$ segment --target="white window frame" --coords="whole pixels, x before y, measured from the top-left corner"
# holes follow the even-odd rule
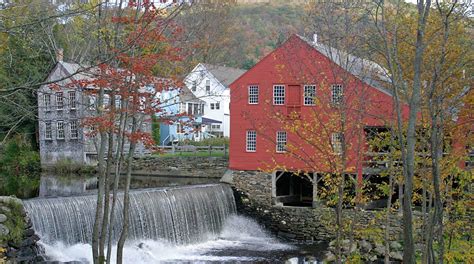
[[[77,120],[71,120],[69,124],[70,126],[70,138],[73,139],[77,139],[79,134],[78,128],[78,124]]]
[[[56,127],[57,129],[57,139],[63,140],[64,138],[65,140],[65,132],[64,125],[64,121],[57,121]]]
[[[215,110],[220,110],[220,104],[221,103],[217,102],[215,104]]]
[[[214,103],[210,103],[210,109],[213,110],[215,109],[215,104]]]
[[[273,88],[273,105],[285,105],[285,85],[274,85]]]
[[[331,143],[333,150],[334,153],[339,155],[342,154],[342,147],[344,143],[344,137],[343,133],[338,132],[340,133],[332,133],[331,136]]]
[[[51,105],[51,95],[49,94],[44,94],[43,96],[43,100],[45,111],[50,111]]]
[[[303,104],[306,106],[313,106],[315,105],[316,91],[316,85],[304,85],[304,91],[303,96],[304,96],[303,100]]]
[[[45,140],[50,140],[54,139],[52,137],[52,122],[50,121],[46,121],[45,124],[45,129],[44,136]]]
[[[209,79],[206,79],[205,87],[206,91],[207,94],[208,92],[208,95],[211,91],[211,83]]]
[[[191,90],[194,92],[198,91],[197,90],[197,82],[195,79],[193,82],[192,80],[192,84],[191,87],[192,85]]]
[[[115,95],[115,109],[121,109],[121,95]]]
[[[70,110],[75,110],[76,108],[76,92],[74,91],[69,91],[68,94],[69,106]]]
[[[103,99],[103,107],[106,108],[110,105],[110,95],[106,94],[104,94]],[[141,99],[140,102],[141,104]]]
[[[258,104],[259,102],[259,85],[250,85],[248,88],[248,104]]]
[[[88,97],[89,107],[88,105],[89,110],[96,110],[96,108],[97,98],[95,96],[91,95],[92,96],[88,96]]]
[[[277,131],[276,134],[276,152],[278,153],[282,153],[286,152],[287,140],[287,132],[285,131]]]
[[[331,103],[334,105],[342,105],[344,100],[344,88],[342,84],[332,84],[331,87]]]
[[[55,96],[56,98],[56,109],[57,111],[61,111],[64,110],[64,103],[63,92],[56,92]]]
[[[246,151],[249,152],[256,152],[257,150],[257,132],[254,130],[247,130],[246,133]]]

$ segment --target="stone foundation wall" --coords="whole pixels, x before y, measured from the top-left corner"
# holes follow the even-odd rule
[[[335,237],[335,228],[336,214],[334,209],[321,205],[315,208],[305,207],[298,207],[278,206],[272,205],[272,176],[270,173],[251,171],[233,171],[231,184],[235,191],[238,209],[242,213],[258,219],[264,225],[278,235],[292,239],[307,241],[318,240],[329,241]],[[343,210],[343,218],[346,223],[354,221],[358,229],[367,229],[377,227],[382,228],[385,221],[378,220],[380,217],[384,217],[381,212],[350,209]],[[397,215],[390,216],[391,236],[392,240],[398,240],[401,235],[401,217]]]
[[[37,241],[39,241],[39,237],[32,228],[32,224],[23,207],[21,200],[13,197],[0,197],[0,263],[38,263],[45,260],[38,254],[42,252],[42,248],[37,245]]]
[[[223,176],[228,166],[228,158],[222,157],[156,157],[150,156],[148,157],[135,158],[132,165],[133,174],[139,175],[160,176],[175,176],[192,177],[215,178],[219,178]]]

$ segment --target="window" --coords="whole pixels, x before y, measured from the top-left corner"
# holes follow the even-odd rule
[[[91,110],[95,110],[96,108],[96,100],[95,96],[89,96],[89,109]]]
[[[44,137],[45,135],[45,140],[51,140],[52,138],[52,125],[50,121],[46,121],[48,122],[45,122],[45,132]]]
[[[197,82],[195,81],[192,82],[192,87],[191,89],[194,93],[197,89]]]
[[[246,151],[249,152],[256,152],[256,143],[257,138],[256,131],[251,130],[247,130],[246,135]]]
[[[64,126],[64,121],[57,121],[57,139],[64,139],[65,135]]]
[[[115,95],[115,108],[117,109],[121,109],[121,96],[119,95]]]
[[[273,91],[273,104],[276,105],[284,105],[285,101],[285,86],[283,85],[275,85]]]
[[[70,121],[70,138],[73,139],[77,139],[78,137],[78,127],[77,120],[74,120]]]
[[[103,101],[103,106],[104,108],[109,106],[110,102],[110,96],[108,94],[104,94]]]
[[[257,85],[250,85],[248,91],[248,103],[251,104],[258,104],[259,98],[259,86]]]
[[[220,130],[220,124],[213,124],[212,126],[211,124],[211,129],[214,130]]]
[[[61,92],[57,92],[56,95],[56,106],[57,110],[63,110],[64,108],[63,93]]]
[[[210,93],[210,80],[206,80],[206,93]]]
[[[331,103],[335,105],[339,105],[343,103],[343,86],[340,84],[335,84],[331,86]]]
[[[343,136],[343,134],[341,133],[332,133],[331,136],[331,142],[334,153],[338,154],[342,154]]]
[[[50,94],[44,94],[43,98],[44,102],[44,106],[46,111],[50,111],[51,103],[51,98]]]
[[[180,103],[179,106],[179,112],[181,113],[185,113],[186,111],[186,104],[184,103]]]
[[[187,103],[187,114],[190,115],[202,115],[204,111],[204,104],[194,103]]]
[[[194,107],[193,110],[194,115],[199,115],[200,111],[200,105],[198,104],[193,104]]]
[[[211,103],[210,105],[210,109],[212,110],[216,109],[214,110],[219,110],[220,108],[220,103]]]
[[[75,110],[76,108],[76,92],[74,91],[70,91],[69,93],[68,91],[69,106],[71,110]]]
[[[315,85],[305,85],[304,88],[304,105],[315,105],[316,87]]]
[[[278,131],[276,135],[276,152],[284,152],[286,151],[287,137],[287,133],[284,131]]]

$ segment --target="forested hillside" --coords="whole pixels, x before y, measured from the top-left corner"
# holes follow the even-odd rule
[[[305,14],[304,6],[298,5],[287,5],[279,4],[271,5],[260,4],[258,5],[243,5],[237,6],[232,10],[231,15],[234,22],[234,36],[231,36],[234,44],[226,51],[230,54],[228,64],[230,65],[247,69],[254,65],[257,61],[275,48],[285,40],[291,33],[298,33],[302,34],[305,28],[304,24]]]

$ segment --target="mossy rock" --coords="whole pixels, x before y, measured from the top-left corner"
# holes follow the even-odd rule
[[[0,224],[7,228],[9,232],[2,232],[0,235],[0,243],[5,244],[7,243],[20,244],[23,238],[26,227],[25,217],[26,215],[22,202],[18,199],[14,197],[0,197],[0,209],[5,216],[6,216],[6,220]],[[10,209],[8,210],[4,208]]]

